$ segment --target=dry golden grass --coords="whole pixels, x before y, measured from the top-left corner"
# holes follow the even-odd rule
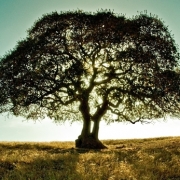
[[[180,137],[170,137],[168,138],[140,139],[128,140],[110,140],[104,141],[104,144],[108,146],[108,149],[100,150],[77,149],[73,148],[74,142],[27,143],[11,142],[0,142],[0,180],[180,180]]]

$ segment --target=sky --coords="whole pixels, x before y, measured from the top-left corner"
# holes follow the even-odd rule
[[[0,57],[2,56],[10,50],[14,48],[18,41],[24,39],[27,34],[27,30],[33,25],[35,21],[42,17],[43,14],[51,13],[53,11],[58,11],[79,10],[95,12],[101,9],[110,9],[119,14],[125,14],[128,18],[138,14],[141,12],[145,12],[157,15],[169,28],[177,44],[180,45],[180,7],[180,0],[50,0],[0,0]],[[77,123],[69,124],[68,122],[62,125],[56,124],[51,120],[47,119],[35,122],[31,120],[28,121],[22,117],[7,116],[6,114],[0,114],[0,141],[73,141],[77,138],[81,131],[82,125],[81,123]],[[115,123],[108,125],[101,121],[99,139],[118,139],[143,138],[169,136],[180,136],[180,120],[174,119],[169,119],[165,122],[160,120],[150,124],[145,124],[143,125],[138,123],[134,125],[125,123]]]

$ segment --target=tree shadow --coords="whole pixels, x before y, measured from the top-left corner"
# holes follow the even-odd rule
[[[79,155],[87,153],[97,153],[103,151],[96,149],[89,149],[73,148],[75,147],[69,148],[64,148],[56,146],[49,144],[44,144],[18,143],[12,144],[0,143],[0,152],[4,152],[0,161],[0,180],[5,179],[9,179],[9,180],[13,179],[42,180],[47,180],[60,179],[67,180],[65,179],[78,180],[83,180],[82,175],[78,172],[77,167],[77,163],[79,163]],[[17,157],[12,154],[19,153]],[[3,156],[8,156],[4,159]],[[11,158],[11,154],[12,156],[14,158]]]
[[[73,156],[69,154],[65,155],[60,154],[60,155],[53,157],[48,159],[47,157],[39,157],[33,160],[32,162],[24,164],[21,164],[21,169],[20,169],[22,176],[26,179],[40,179],[44,180],[63,179],[81,179],[81,177],[79,173],[77,172],[76,168],[76,164],[78,161],[78,156],[76,155]]]
[[[30,146],[17,145],[13,147],[7,146],[9,145],[5,145],[4,144],[3,149],[1,145],[1,150],[2,150],[7,148],[11,151],[20,149],[22,153],[22,157],[29,149],[29,153],[35,153],[29,159],[28,156],[27,156],[23,158],[12,160],[11,159],[3,160],[0,159],[0,180],[5,179],[10,179],[8,180],[14,179],[37,180],[56,180],[61,179],[65,180],[68,179],[77,180],[75,179],[81,180],[82,178],[76,167],[79,160],[79,154],[89,152],[89,150],[83,150],[72,148],[54,148],[51,146],[34,146],[30,145]]]
[[[82,179],[80,175],[76,170],[76,164],[78,161],[78,156],[77,154],[73,156],[69,154],[64,155],[62,154],[54,156],[53,153],[49,158],[45,156],[46,157],[39,157],[32,159],[34,160],[26,161],[19,161],[15,163],[14,163],[7,161],[0,161],[0,179],[7,179],[12,180],[10,179],[15,179],[40,180],[46,180],[61,179],[65,180],[66,179]]]
[[[5,149],[20,150],[18,149],[25,150],[29,150],[33,149],[40,150],[46,150],[50,149],[55,148],[59,149],[59,147],[54,147],[50,145],[46,145],[38,143],[36,144],[37,143],[30,144],[32,143],[19,143],[11,144],[1,143],[0,146],[0,148]]]
[[[11,144],[2,144],[4,143],[0,144],[0,150],[5,150],[3,151],[10,150],[24,150],[24,151],[28,150],[45,151],[49,153],[70,153],[72,154],[77,153],[81,154],[89,152],[101,152],[101,149],[96,149],[80,148],[73,148],[75,147],[69,148],[64,148],[58,147],[60,146],[55,147],[51,145],[39,144],[40,143],[35,144],[31,144],[27,143],[27,144],[22,143],[24,144],[18,143],[13,145]]]

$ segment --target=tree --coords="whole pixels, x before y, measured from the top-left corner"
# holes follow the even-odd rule
[[[168,115],[179,116],[180,90],[179,84],[180,80],[178,71],[176,70],[179,66],[179,56],[177,47],[167,28],[162,21],[153,16],[142,14],[129,19],[122,15],[120,16],[108,11],[103,11],[92,14],[78,11],[72,12],[63,12],[59,14],[56,12],[46,15],[39,19],[28,32],[27,38],[20,41],[14,49],[2,57],[0,63],[0,98],[1,112],[11,112],[15,115],[19,115],[34,119],[43,118],[47,116],[56,121],[75,120],[82,120],[83,124],[82,132],[76,141],[76,147],[87,148],[102,148],[106,147],[98,140],[99,125],[100,121],[105,119],[108,123],[116,121],[119,122],[126,121],[131,123],[142,122],[158,118],[166,117]],[[93,122],[93,127],[91,132],[91,125]]]

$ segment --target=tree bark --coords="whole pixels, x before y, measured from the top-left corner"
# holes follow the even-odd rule
[[[80,148],[93,149],[102,149],[107,148],[101,141],[100,142],[98,138],[99,126],[99,122],[101,121],[96,121],[94,124],[93,129],[91,134],[90,131],[90,126],[91,124],[89,120],[89,122],[85,121],[83,121],[83,126],[81,135],[80,135],[77,140],[76,138],[75,145],[76,143],[76,148]]]
[[[98,140],[99,128],[99,126],[100,120],[95,120],[94,123],[92,132],[92,136],[97,140]]]
[[[81,136],[84,137],[88,137],[90,135],[91,129],[91,122],[89,118],[88,120],[84,120],[83,123],[83,127],[81,132]]]
[[[75,144],[77,148],[82,148],[83,144],[83,143],[85,140],[86,139],[90,136],[91,125],[91,121],[89,119],[88,121],[84,120],[83,123],[83,127],[81,133],[78,137],[79,138],[75,140]]]
[[[81,111],[83,119],[83,127],[81,133],[81,134],[75,142],[76,147],[79,148],[97,149],[102,149],[107,147],[105,146],[100,142],[98,138],[99,126],[100,119],[103,114],[104,111],[103,106],[100,110],[100,115],[98,115],[98,111],[95,117],[97,118],[93,118],[94,124],[93,129],[91,134],[91,122],[92,118],[89,112],[90,112],[90,108],[88,103],[88,99],[89,95],[88,92],[84,92],[84,96],[81,100],[80,107],[79,105],[79,110]]]

